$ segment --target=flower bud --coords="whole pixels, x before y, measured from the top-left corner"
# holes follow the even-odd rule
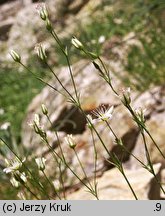
[[[66,141],[70,148],[74,149],[76,147],[76,143],[71,133],[69,136],[68,134],[66,138],[65,136],[65,141]]]
[[[35,114],[34,117],[34,122],[38,127],[40,124],[40,119],[38,114]]]
[[[41,18],[41,19],[45,21],[48,17],[48,12],[47,8],[45,4],[38,4],[36,8]]]
[[[18,171],[16,171],[13,176],[14,176],[15,180],[21,183],[21,184],[25,184],[27,182],[27,178],[24,172],[22,173]]]
[[[46,159],[42,157],[40,158],[36,158],[35,161],[37,165],[39,170],[44,171],[45,169],[45,165]]]
[[[41,44],[37,44],[35,48],[36,51],[38,56],[42,61],[46,62],[47,57],[46,54],[45,49]]]
[[[11,56],[15,62],[19,62],[20,64],[21,59],[20,55],[13,50],[11,50],[10,53]]]
[[[20,184],[13,176],[10,180],[10,181],[13,186],[14,187],[18,188]]]
[[[130,87],[126,89],[122,89],[122,95],[120,95],[121,100],[125,106],[129,105],[131,102],[131,98],[130,94],[131,92]]]
[[[46,104],[42,104],[41,106],[42,112],[45,116],[46,115],[48,114],[48,110],[46,106],[44,105]]]
[[[137,118],[141,123],[145,123],[145,115],[146,109],[144,109],[140,107],[136,109],[135,110],[134,112]]]
[[[83,45],[76,37],[72,37],[71,43],[78,49],[82,50],[83,49]]]

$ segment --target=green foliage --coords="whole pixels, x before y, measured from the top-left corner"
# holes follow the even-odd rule
[[[113,38],[119,39],[115,45],[121,41],[129,32],[134,32],[138,40],[142,42],[143,49],[136,46],[131,46],[128,55],[127,62],[124,66],[126,71],[128,72],[127,76],[121,78],[124,83],[129,86],[138,90],[143,91],[150,87],[152,85],[159,85],[164,83],[165,77],[164,73],[165,63],[164,58],[165,54],[164,47],[165,36],[164,23],[163,21],[165,4],[163,0],[154,1],[156,0],[148,1],[150,0],[140,1],[142,0],[133,1],[129,0],[125,1],[105,1],[96,9],[104,11],[101,14],[96,11],[92,15],[92,19],[90,23],[85,25],[80,23],[76,33],[77,38],[91,51],[100,55],[104,55],[109,59],[115,58],[110,49],[107,49],[108,43],[113,43]],[[75,49],[71,47],[70,55],[72,56],[72,61],[75,62],[81,58],[86,58],[85,54],[79,52]],[[70,48],[70,37],[64,39],[64,43]],[[59,60],[60,64],[67,64],[63,60],[62,56],[59,52]],[[100,43],[99,38],[103,36],[105,39],[105,43]],[[105,9],[110,6],[111,3],[113,7],[113,11]]]
[[[0,84],[1,88],[0,95],[0,108],[4,110],[4,114],[0,115],[0,123],[2,124],[6,122],[10,122],[12,126],[12,133],[18,140],[20,136],[21,124],[21,123],[25,115],[27,107],[30,102],[35,95],[43,88],[43,84],[37,80],[30,74],[26,71],[24,70],[19,72],[18,69],[18,65],[14,65],[16,66],[12,68],[5,68],[0,70]],[[46,72],[39,62],[37,64],[37,62],[35,58],[31,64],[35,62],[33,69],[35,74],[42,78],[45,76]]]

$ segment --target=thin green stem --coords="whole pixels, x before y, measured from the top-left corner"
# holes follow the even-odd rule
[[[48,86],[54,90],[55,91],[59,93],[60,94],[61,94],[66,97],[65,95],[53,86],[47,82],[45,81],[41,78],[35,75],[36,74],[32,71],[25,65],[21,62],[19,63],[29,72],[38,80],[44,84]]]
[[[164,159],[165,159],[165,156],[157,144],[148,130],[144,124],[140,121],[139,120],[133,110],[131,106],[129,105],[126,106],[128,110],[129,110],[138,126],[141,132],[142,132],[142,129],[146,132],[156,147],[157,149]]]
[[[34,197],[38,200],[40,200],[35,193],[32,192],[29,187],[24,184],[22,184]]]
[[[118,139],[118,138],[114,131],[110,125],[107,120],[105,121],[108,127],[116,139]]]
[[[101,58],[102,57],[98,57],[98,59],[100,62],[105,72],[106,76],[107,78],[108,76],[108,80],[103,76],[105,75],[102,76],[107,83],[108,83],[112,90],[117,96],[118,94],[116,90],[115,90],[111,82],[111,78],[110,77],[109,72]],[[103,74],[105,73],[103,72],[102,72]]]
[[[161,189],[164,194],[165,194],[165,191],[162,186],[157,177],[153,168],[153,165],[152,164],[150,155],[148,149],[145,137],[143,130],[141,132],[144,144],[145,148],[147,161],[150,167],[150,170],[151,172],[154,176]]]
[[[67,54],[65,54],[66,60],[68,65],[69,71],[73,86],[77,100],[78,105],[79,103],[79,98],[76,86],[74,79],[73,74],[70,63],[69,59]]]
[[[61,198],[57,192],[56,189],[50,180],[47,176],[45,172],[44,171],[43,169],[42,172],[45,178],[51,187],[53,191],[54,191],[56,196],[61,200]]]
[[[78,107],[83,114],[86,118],[87,120],[93,127],[92,127],[94,131],[99,139],[104,148],[109,156],[111,157],[111,154],[104,143],[104,142],[96,129],[93,125],[90,120],[86,115],[84,111],[80,105],[79,107]]]
[[[123,168],[121,172],[125,179],[128,185],[131,190],[133,195],[134,195],[135,199],[138,200],[138,199],[129,181],[126,175],[125,174],[124,169],[123,171]]]
[[[90,187],[86,184],[82,181],[84,180],[81,180],[77,174],[73,171],[66,161],[65,158],[62,157],[62,159],[60,156],[50,145],[47,140],[44,140],[52,151],[61,161],[62,162],[66,165],[66,166],[73,174],[84,186],[88,188],[89,191],[91,191]]]
[[[73,149],[77,159],[79,163],[84,175],[86,180],[87,180],[89,185],[90,185],[90,186],[93,191],[93,188],[89,180],[87,175],[81,162],[77,153],[75,149]]]
[[[160,154],[161,154],[164,159],[165,159],[165,156],[155,141],[150,133],[147,128],[144,128],[145,131],[148,135],[158,150]]]
[[[63,46],[60,39],[59,38],[55,31],[53,30],[51,33],[51,34],[59,46],[61,50],[63,53],[64,55],[65,52],[63,48]]]
[[[94,137],[92,129],[90,129],[92,137],[93,146],[94,150],[94,181],[95,193],[98,199],[97,186],[97,174],[96,176],[97,168],[97,151]]]
[[[26,165],[23,163],[22,162],[21,158],[17,155],[7,143],[0,137],[0,139],[9,149],[17,159],[21,162],[24,167],[29,173],[30,175],[33,179],[35,183],[39,186],[38,189],[38,190],[48,197],[49,198],[48,194],[46,192],[42,186],[35,177]]]
[[[45,63],[51,72],[55,77],[57,81],[58,81],[61,86],[65,91],[71,98],[74,102],[76,100],[74,98],[71,94],[66,88],[58,77],[48,63],[47,62]]]
[[[65,189],[64,184],[62,172],[61,167],[61,165],[58,161],[57,159],[59,169],[60,173],[60,176],[61,182],[60,182],[62,186],[63,190],[64,199],[66,199]],[[64,157],[63,150],[62,149],[60,140],[58,134],[56,130],[54,130],[54,132],[58,142],[58,146],[60,150],[63,160],[65,160],[65,155]],[[48,113],[46,116],[52,128],[53,126],[53,125],[51,121],[49,115],[48,117]]]
[[[65,51],[63,47],[63,43],[62,45],[61,41],[55,31],[53,30],[51,33],[53,37],[59,46],[59,47],[64,55],[66,59],[69,70],[70,75],[72,82],[76,97],[78,103],[79,103],[79,99],[77,90],[73,75],[72,71],[71,66],[68,55]],[[65,90],[66,92],[66,89],[60,84]],[[75,99],[71,97],[71,98],[75,100]],[[71,94],[68,95],[71,96]]]

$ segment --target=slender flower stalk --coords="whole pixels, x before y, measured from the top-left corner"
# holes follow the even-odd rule
[[[53,184],[50,180],[46,174],[44,170],[41,170],[44,176],[48,183],[51,187],[55,194],[59,199],[60,201],[61,199],[61,198]]]
[[[72,135],[71,133],[69,136],[68,134],[65,138],[66,143],[68,144],[71,149],[73,149],[73,150],[75,154],[79,164],[81,168],[85,178],[85,181],[86,179],[91,188],[91,191],[93,191],[93,188],[89,180],[84,168],[80,159],[77,153],[76,149],[75,149],[77,144]]]
[[[65,164],[65,165],[72,173],[88,190],[93,194],[93,192],[89,186],[79,177],[69,165],[66,161],[64,156],[62,153],[62,157],[52,148],[48,141],[46,137],[43,138],[43,139],[47,145],[51,152],[54,156],[54,158],[58,157],[56,158],[60,159],[61,162]]]
[[[150,133],[148,129],[147,129],[144,121],[141,120],[143,119],[139,119],[139,117],[132,108],[130,104],[127,104],[126,106],[127,108],[131,114],[133,118],[140,130],[141,133],[143,129],[148,135],[159,152],[164,159],[165,159],[165,156],[158,145],[157,144]]]
[[[91,188],[87,186],[78,176],[71,168],[66,161],[65,157],[63,153],[63,150],[62,150],[60,141],[58,135],[57,131],[55,131],[55,134],[57,138],[59,145],[57,146],[59,146],[62,157],[62,160],[66,166],[74,175],[75,176],[79,179],[82,184],[87,187],[92,194],[94,194],[94,196],[97,196],[93,190],[94,189],[89,189]],[[65,140],[72,149],[75,150],[76,145],[75,140],[74,140],[72,135],[68,135],[65,139]],[[52,127],[52,123],[48,115],[47,116],[47,117]],[[77,158],[81,165],[81,168],[84,170],[82,165],[80,160],[78,159],[80,158]],[[86,177],[86,172],[85,175],[86,180],[88,180],[87,175]],[[75,151],[76,157],[78,157],[77,153]],[[89,184],[91,183],[89,182],[88,182]],[[97,197],[96,197],[97,199],[99,198]],[[86,171],[82,171],[84,172]]]
[[[97,183],[97,151],[95,141],[93,131],[91,127],[90,129],[92,138],[94,153],[94,186],[96,197],[98,198]]]
[[[144,144],[145,151],[146,153],[146,157],[149,169],[150,172],[152,173],[160,187],[160,188],[165,195],[165,191],[157,177],[154,170],[150,155],[147,145],[143,129],[142,130],[141,132]]]
[[[50,149],[57,157],[58,158],[59,158],[61,162],[65,164],[65,165],[72,173],[86,188],[90,191],[91,191],[90,187],[78,176],[66,161],[65,158],[62,157],[52,148],[47,140],[45,140],[45,141]]]
[[[48,11],[45,5],[41,5],[39,11],[40,16],[45,22],[46,20],[46,27],[47,29],[53,37],[59,46],[60,49],[64,55],[66,59],[68,65],[69,71],[73,86],[76,96],[76,100],[69,94],[75,103],[76,102],[78,104],[80,103],[78,94],[72,71],[70,62],[67,49],[65,48],[64,47],[55,31],[53,30],[51,22],[48,15]],[[62,84],[61,82],[50,67],[47,63],[46,60],[47,56],[46,55],[45,50],[40,44],[39,47],[37,49],[38,56],[40,57],[42,61],[46,63],[46,64],[50,70],[54,75],[60,84],[67,93],[69,93]],[[72,42],[79,47],[82,46],[84,46],[75,38],[73,38]]]
[[[88,183],[90,187],[90,191],[98,200],[98,196],[95,190],[90,182],[90,180],[89,180],[85,170],[81,161],[78,155],[76,149],[75,151],[75,147],[73,150],[75,154],[79,164],[81,168],[84,175],[85,179]]]
[[[123,168],[122,163],[115,154],[112,154],[110,163],[114,165],[121,173],[125,179],[134,196],[136,200],[138,199],[128,179],[125,173]],[[106,119],[105,121],[110,130],[114,136],[116,141],[119,143],[123,142],[121,141],[120,140],[115,133],[110,125]]]
[[[121,162],[115,154],[113,154],[112,158],[111,156],[111,161],[108,162],[112,164],[120,171],[120,172],[123,176],[127,183],[132,193],[136,200],[138,200],[137,196],[128,179],[123,168],[122,162]]]
[[[135,199],[138,200],[138,198],[130,183],[126,175],[125,174],[124,170],[121,171],[121,172],[125,179],[131,190],[133,195],[134,195]]]
[[[28,190],[26,191],[29,191],[32,195],[33,196],[35,197],[33,198],[37,198],[35,199],[40,200],[40,198],[33,192],[32,191],[28,186],[24,184],[23,186]]]

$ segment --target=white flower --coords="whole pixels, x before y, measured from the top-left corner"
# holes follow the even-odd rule
[[[98,40],[98,41],[100,44],[104,43],[105,39],[105,36],[103,35],[101,35]]]
[[[7,166],[4,170],[3,168],[3,172],[8,173],[12,173],[20,169],[22,165],[22,163],[26,160],[24,159],[21,161],[20,162],[17,158],[13,160],[8,161],[10,160],[5,159],[5,161],[8,167]]]
[[[90,128],[92,128],[95,123],[97,123],[97,119],[92,119],[92,116],[88,114],[87,117],[87,126]]]
[[[1,125],[0,129],[3,130],[8,130],[8,129],[10,126],[11,125],[10,122],[5,122],[5,123]]]
[[[112,106],[107,109],[106,108],[105,106],[101,106],[101,107],[97,109],[94,111],[93,112],[93,113],[97,118],[98,121],[106,121],[112,118],[112,113],[114,109],[114,107]]]
[[[37,165],[39,170],[44,171],[45,169],[45,165],[46,159],[43,157],[39,157],[41,158],[36,158],[35,161]]]
[[[69,133],[65,138],[65,140],[69,146],[70,148],[74,149],[76,147],[76,143],[74,139],[72,134],[69,135]]]

